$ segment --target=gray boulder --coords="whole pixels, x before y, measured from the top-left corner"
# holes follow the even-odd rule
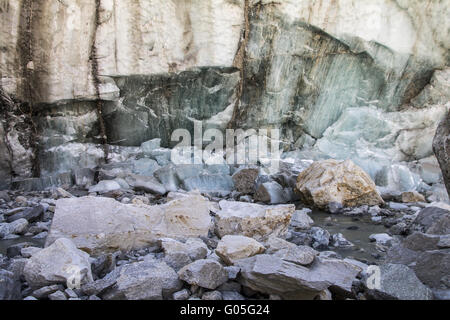
[[[317,259],[310,268],[307,268],[272,255],[263,254],[249,258],[240,260],[235,263],[241,268],[241,274],[238,281],[244,286],[256,291],[268,294],[278,295],[284,299],[294,300],[315,299],[324,289],[333,288],[336,292],[350,294],[352,283],[361,270],[361,269],[353,265],[340,260],[324,259]]]
[[[413,268],[418,278],[425,284],[433,288],[442,289],[450,289],[449,273],[450,267],[450,249],[442,249],[444,250],[427,251],[422,253],[418,256],[416,264]]]
[[[430,206],[421,210],[418,214],[416,218],[413,223],[417,228],[427,233],[442,234],[450,234],[450,211],[437,207]]]
[[[124,265],[120,270],[114,284],[102,294],[102,298],[106,300],[157,300],[168,299],[174,293],[180,290],[182,286],[182,282],[178,278],[177,273],[165,263],[157,260],[150,256],[146,256],[144,261]]]
[[[379,281],[378,286],[372,287],[368,291],[369,296],[376,299],[388,299],[411,300],[433,300],[433,292],[421,282],[416,275],[413,270],[402,264],[384,264],[380,266]]]
[[[34,288],[37,288],[54,284],[81,285],[85,283],[93,281],[91,270],[91,266],[88,254],[76,248],[75,244],[69,239],[60,238],[50,246],[36,253],[26,262],[23,273],[29,285]]]
[[[228,280],[228,274],[221,264],[216,261],[208,259],[198,260],[182,268],[178,273],[179,277],[186,282],[193,285],[208,289],[213,290],[220,286]]]

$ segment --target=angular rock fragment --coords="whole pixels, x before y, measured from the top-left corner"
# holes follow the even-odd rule
[[[220,238],[226,235],[241,235],[260,240],[271,235],[278,236],[285,234],[295,209],[295,205],[287,205],[267,206],[256,204],[228,201],[224,200],[219,202],[220,209],[217,213],[215,219],[215,231]]]
[[[146,257],[144,261],[128,264],[123,266],[118,273],[115,283],[102,294],[102,298],[106,300],[160,300],[171,297],[173,293],[178,291],[182,288],[182,283],[178,278],[177,273],[165,263],[157,260],[151,257]]]
[[[34,288],[42,287],[54,284],[66,284],[74,282],[74,285],[81,285],[84,283],[92,282],[93,280],[88,254],[76,248],[75,244],[71,240],[63,238],[58,238],[53,244],[42,250],[34,254],[26,263],[23,271],[25,278],[30,286]]]
[[[223,259],[227,264],[232,265],[235,260],[237,260],[250,257],[265,252],[265,247],[255,240],[244,236],[234,235],[227,235],[222,238],[217,247],[215,251],[217,255]]]
[[[203,260],[198,260],[182,268],[178,273],[179,277],[183,280],[192,285],[195,285],[204,288],[208,289],[213,290],[220,286],[228,280],[228,275],[225,269],[217,262],[213,260],[205,259]]]

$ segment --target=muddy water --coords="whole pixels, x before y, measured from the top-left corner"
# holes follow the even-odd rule
[[[372,254],[378,255],[381,253],[375,249],[375,244],[369,241],[369,237],[371,234],[378,233],[386,233],[388,229],[382,225],[377,225],[372,222],[368,216],[360,217],[353,217],[341,215],[332,215],[328,213],[320,211],[312,211],[314,212],[308,215],[314,220],[316,226],[320,227],[327,230],[332,234],[341,233],[344,237],[355,245],[354,247],[341,249],[342,248],[336,249],[332,248],[332,250],[338,253],[343,257],[354,258],[371,262],[379,261],[379,258],[375,258]]]

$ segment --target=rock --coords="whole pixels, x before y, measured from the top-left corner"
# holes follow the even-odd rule
[[[1,199],[7,202],[11,201],[11,199],[7,191],[3,190],[1,190],[0,193],[0,199]]]
[[[390,229],[390,233],[394,235],[406,235],[409,233],[409,229],[407,224],[404,222],[399,222],[391,227]]]
[[[27,301],[31,300],[32,301],[39,300],[37,299],[36,298],[31,296],[28,296],[23,299],[23,300]]]
[[[307,246],[298,246],[294,244],[279,238],[272,237],[265,243],[268,248],[266,253],[271,254],[284,260],[290,262],[301,265],[310,265],[315,259],[318,254],[318,252],[311,248]]]
[[[333,300],[332,299],[332,295],[330,291],[326,289],[327,290],[322,291],[316,298],[316,300],[329,301]]]
[[[135,190],[139,191],[139,190],[159,195],[163,195],[167,193],[166,189],[156,178],[136,175],[128,175],[125,179],[128,184]]]
[[[271,235],[278,236],[285,234],[291,219],[291,217],[295,209],[295,205],[262,206],[264,205],[236,202],[223,200],[219,202],[220,210],[216,215],[215,220],[215,232],[220,237],[227,235],[241,235],[260,240]]]
[[[411,191],[409,192],[403,192],[401,196],[402,198],[402,202],[405,203],[424,202],[426,202],[425,197],[419,193],[415,191]]]
[[[206,244],[201,240],[197,238],[190,238],[184,243],[171,239],[162,239],[159,241],[161,246],[164,251],[165,255],[164,260],[166,263],[177,271],[196,260],[202,259],[206,258],[208,251]]]
[[[313,163],[310,167],[301,173],[298,177],[296,186],[303,201],[309,204],[313,204],[321,208],[326,208],[329,203],[336,202],[341,204],[346,207],[351,207],[363,205],[374,205],[385,204],[378,192],[374,183],[368,174],[349,160],[340,162],[335,160],[330,159]]]
[[[279,204],[288,203],[290,199],[288,195],[285,191],[281,185],[274,181],[269,181],[271,182],[266,182],[259,185],[255,194],[255,200],[258,201],[270,204]]]
[[[379,287],[368,290],[370,296],[381,299],[417,300],[433,300],[433,292],[423,284],[417,277],[413,270],[404,265],[398,264],[384,264],[380,266],[380,277]]]
[[[119,268],[116,268],[105,276],[104,277],[93,282],[87,283],[83,285],[82,284],[81,291],[84,295],[91,296],[93,295],[98,296],[102,294],[108,289],[115,285],[119,276],[121,271],[121,267],[117,267]]]
[[[46,286],[53,284],[70,284],[74,281],[74,286],[93,281],[88,254],[76,248],[75,244],[71,240],[60,238],[51,245],[33,255],[27,262],[24,268],[24,276],[30,286],[36,288]]]
[[[438,244],[443,237],[443,236],[427,234],[419,232],[415,232],[410,235],[403,241],[402,245],[407,248],[411,250],[422,252],[423,251],[435,250],[439,249]]]
[[[71,238],[77,246],[95,256],[105,253],[112,253],[119,250],[125,252],[146,247],[163,237],[184,238],[203,236],[207,236],[211,223],[211,218],[209,214],[209,201],[197,194],[190,194],[168,202],[163,205],[152,206],[142,205],[123,204],[109,198],[91,197],[58,200],[52,226],[46,242],[46,247],[58,238],[63,237]]]
[[[316,249],[326,249],[329,245],[331,235],[328,231],[319,227],[312,227],[309,233],[311,234],[313,242],[312,246]]]
[[[217,262],[213,260],[206,259],[204,260],[198,260],[182,268],[178,273],[179,277],[183,280],[192,285],[196,285],[200,287],[208,289],[213,290],[220,286],[228,280],[228,275],[224,268]]]
[[[0,239],[9,236],[9,235],[20,234],[24,233],[28,226],[28,221],[24,219],[20,219],[14,221],[10,223],[4,223],[0,224]]]
[[[91,269],[93,273],[94,274],[100,278],[104,277],[115,269],[118,252],[117,253],[111,254],[112,253],[102,255],[93,260],[91,264]]]
[[[57,291],[53,293],[48,295],[49,300],[56,300],[58,301],[63,300],[67,300],[67,299],[66,295],[62,292],[61,291]]]
[[[22,250],[33,245],[33,243],[27,242],[22,242],[24,243],[20,243],[12,245],[7,248],[7,250],[6,254],[8,258],[13,258],[20,255]]]
[[[373,217],[374,217],[380,214],[381,210],[379,206],[373,206],[369,208],[368,213]]]
[[[74,298],[78,298],[78,297],[77,293],[73,290],[69,288],[68,288],[64,290],[65,295],[69,298],[76,299]]]
[[[32,296],[38,299],[42,299],[46,298],[51,294],[57,291],[61,291],[65,289],[64,288],[62,285],[51,285],[49,286],[43,287],[32,292]]]
[[[450,110],[447,115],[442,121],[438,127],[435,137],[433,141],[433,149],[436,156],[440,165],[443,175],[445,185],[448,193],[450,197],[450,146]]]
[[[215,251],[217,255],[223,259],[227,264],[232,265],[235,260],[246,258],[265,252],[265,247],[255,240],[244,236],[234,235],[227,235],[222,238],[217,247]]]
[[[337,202],[330,202],[327,207],[329,212],[333,214],[338,214],[343,209],[343,205],[341,203]]]
[[[15,278],[14,274],[11,272],[6,270],[0,269],[0,300],[17,300],[21,298],[21,284],[19,280]]]
[[[32,247],[25,247],[21,249],[21,255],[25,258],[29,258],[33,255],[42,250],[42,248]]]
[[[102,180],[96,185],[89,188],[89,193],[93,193],[96,192],[102,194],[107,192],[121,189],[121,188],[120,184],[115,181],[111,180]]]
[[[445,249],[450,248],[450,235],[445,235],[447,236],[440,237],[440,239],[437,245],[439,247],[437,248]]]
[[[389,206],[390,209],[400,211],[404,211],[409,209],[409,207],[403,204],[394,202],[389,202],[388,206]]]
[[[309,217],[307,214],[313,212],[309,209],[304,209],[300,210],[296,210],[293,214],[291,219],[291,223],[290,225],[295,228],[301,230],[307,230],[311,228],[314,223],[314,220]]]
[[[240,271],[240,268],[235,266],[229,266],[225,267],[226,272],[227,270],[228,275],[228,279],[233,280],[235,280],[237,277]]]
[[[418,214],[416,218],[413,223],[420,228],[428,233],[437,234],[446,234],[450,233],[450,211],[445,210],[437,207],[428,207],[421,210]]]
[[[441,250],[427,251],[420,254],[417,258],[415,266],[412,267],[418,278],[426,285],[433,288],[438,288],[445,287],[450,288],[450,283],[448,282],[448,278],[450,267],[450,249],[443,249]]]
[[[182,284],[179,280],[177,273],[165,263],[148,256],[144,261],[127,264],[121,267],[114,285],[107,289],[102,295],[103,299],[108,300],[160,300],[170,298],[174,292],[180,291]]]
[[[11,223],[12,222],[20,219],[24,219],[31,223],[36,221],[40,219],[42,216],[44,212],[44,207],[40,205],[33,208],[27,208],[20,212],[10,216],[7,218],[7,222]]]
[[[209,291],[211,292],[207,292],[202,295],[202,300],[222,300],[222,293],[219,291]]]
[[[279,257],[263,254],[240,260],[236,263],[241,269],[241,275],[239,280],[242,285],[256,291],[280,296],[284,299],[295,300],[313,299],[319,295],[322,291],[331,287],[341,292],[349,292],[354,279],[361,270],[354,266],[338,260],[316,261],[310,269],[284,260]]]
[[[346,239],[345,238],[342,233],[332,234],[330,241],[331,239],[331,245],[334,247],[341,248],[345,248],[352,247],[355,245]]]
[[[234,173],[232,177],[234,184],[236,190],[241,193],[246,194],[251,194],[255,192],[255,187],[256,179],[258,178],[259,174],[259,169],[257,168],[243,168]]]
[[[388,246],[392,245],[392,242],[393,238],[387,234],[385,233],[381,233],[383,234],[373,234],[369,236],[370,241],[378,243],[382,245]]]
[[[44,239],[48,236],[48,232],[44,231],[45,232],[42,232],[34,236],[33,235],[33,239]]]
[[[223,301],[224,300],[228,300],[235,301],[242,300],[246,300],[240,293],[233,291],[222,291],[221,293]]]
[[[189,299],[190,295],[189,291],[187,289],[183,289],[183,290],[173,293],[173,300],[185,300]]]

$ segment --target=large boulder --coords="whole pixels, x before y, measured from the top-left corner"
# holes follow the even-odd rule
[[[94,197],[89,197],[66,199],[61,199],[57,201],[55,213],[49,235],[45,246],[52,244],[57,238],[64,237],[72,239],[77,247],[93,255],[99,255],[103,253],[112,253],[118,250],[127,251],[141,248],[153,243],[158,239],[166,237],[179,238],[185,238],[201,236],[207,236],[211,223],[211,218],[209,212],[209,202],[199,194],[187,194],[178,197],[162,205],[151,206],[145,205],[122,204],[110,198]]]
[[[302,200],[306,203],[314,205],[321,208],[326,208],[328,204],[334,202],[342,204],[344,206],[351,207],[365,205],[378,205],[385,204],[376,188],[375,184],[368,174],[350,160],[340,161],[331,159],[315,162],[298,176],[296,188],[300,194]]]
[[[413,270],[406,266],[401,264],[384,264],[380,266],[379,273],[380,278],[379,280],[378,287],[367,289],[369,297],[377,299],[388,299],[411,300],[433,300],[433,292],[423,284],[417,277]]]
[[[88,254],[78,249],[72,241],[64,238],[56,239],[53,244],[41,250],[33,255],[26,263],[23,272],[26,280],[32,288],[37,288],[55,284],[64,284],[76,286],[93,281],[93,278]]]
[[[217,255],[223,259],[226,263],[231,265],[237,260],[250,257],[265,252],[265,247],[255,240],[244,236],[234,235],[227,235],[222,238],[217,247],[215,251]]]
[[[279,257],[265,254],[261,254],[253,257],[244,259],[237,261],[235,265],[241,268],[239,282],[243,285],[253,290],[268,294],[278,295],[284,299],[295,300],[308,300],[316,298],[320,293],[329,288],[335,290],[335,292],[349,294],[351,290],[352,282],[360,272],[361,268],[346,262],[339,260],[324,260],[317,259],[310,268],[286,261]]]
[[[435,137],[433,141],[433,149],[435,153],[441,168],[443,175],[444,181],[447,191],[450,197],[450,111],[447,116],[443,120],[438,127]]]
[[[267,206],[255,204],[222,200],[219,204],[221,210],[217,212],[215,219],[215,231],[220,238],[226,235],[241,235],[260,240],[266,238],[271,235],[278,236],[283,235],[286,233],[295,209],[295,205],[285,205]]]
[[[106,300],[161,300],[169,297],[175,292],[181,289],[182,283],[178,278],[177,273],[165,263],[157,260],[150,256],[146,256],[143,261],[129,264],[122,266],[120,271],[115,273],[118,277],[113,281],[116,282],[102,294],[102,298]]]

